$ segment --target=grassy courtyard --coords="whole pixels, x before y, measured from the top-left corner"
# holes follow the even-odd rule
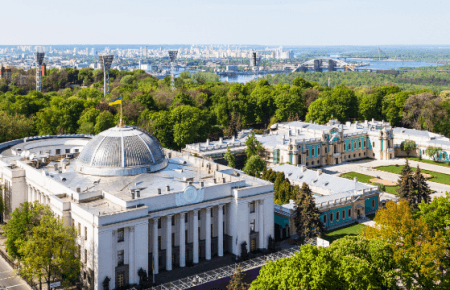
[[[328,232],[325,233],[325,235],[324,239],[329,241],[330,243],[338,239],[342,238],[346,236],[355,236],[359,235],[360,232],[363,227],[365,227],[364,225],[357,223],[355,224],[349,225],[345,227],[341,228]]]
[[[354,179],[352,178],[357,177],[358,181],[364,183],[370,184],[378,186],[380,184],[370,182],[370,179],[372,179],[375,177],[367,175],[355,172],[349,172],[341,175],[342,176],[340,177]],[[400,186],[385,186],[385,191],[389,193],[397,195],[397,193],[396,189],[400,188],[398,187]]]
[[[446,184],[450,185],[450,175],[438,172],[421,169],[421,173],[426,173],[432,175],[433,177],[429,179],[428,180],[439,183]],[[376,169],[397,174],[400,174],[404,166],[396,165],[392,165],[388,166],[384,166],[376,167]],[[412,168],[413,171],[415,171],[415,168]]]
[[[440,166],[449,167],[450,165],[450,163],[448,162],[439,162],[431,160],[421,159],[420,159],[416,157],[407,157],[409,158],[404,158],[407,159],[423,163],[426,163]]]

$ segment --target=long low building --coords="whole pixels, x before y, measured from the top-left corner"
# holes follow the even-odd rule
[[[246,175],[231,168],[183,153],[162,148],[156,138],[139,128],[123,126],[112,128],[95,136],[76,135],[32,137],[0,144],[0,176],[3,187],[2,195],[7,204],[5,219],[10,219],[12,211],[24,202],[38,201],[49,206],[57,216],[76,228],[82,269],[81,279],[88,289],[112,289],[139,282],[138,270],[143,269],[151,276],[154,262],[155,275],[162,270],[170,271],[175,267],[184,267],[190,263],[196,264],[228,252],[239,257],[242,245],[246,242],[248,251],[268,248],[269,237],[274,237],[274,189],[272,183]]]
[[[330,120],[326,125],[297,121],[273,124],[266,134],[256,135],[257,140],[262,144],[264,151],[261,155],[269,166],[285,163],[289,163],[293,165],[304,165],[308,167],[316,167],[339,164],[346,161],[368,158],[380,160],[387,160],[408,155],[401,150],[401,143],[406,140],[416,141],[417,150],[413,150],[409,155],[429,159],[436,159],[440,161],[450,161],[450,139],[442,135],[425,131],[395,127],[391,127],[390,122],[378,121],[367,121],[341,124],[338,120]],[[228,147],[234,154],[244,154],[246,147],[245,143],[251,130],[242,130],[236,138],[214,141],[209,141],[187,145],[183,150],[206,159],[223,161],[223,157]],[[439,147],[443,149],[435,156],[428,156],[425,150],[429,147]]]
[[[326,230],[330,230],[353,223],[369,214],[375,213],[378,209],[379,203],[379,192],[378,187],[359,182],[355,179],[351,180],[323,173],[320,169],[316,171],[307,169],[305,166],[298,167],[287,164],[272,167],[274,171],[285,173],[285,177],[290,181],[291,185],[299,185],[300,187],[305,183],[309,186],[314,195],[315,204],[321,213],[320,218]],[[295,208],[294,201],[291,200],[289,204],[279,205],[275,205],[275,238],[282,239],[296,233],[296,229],[294,224]]]

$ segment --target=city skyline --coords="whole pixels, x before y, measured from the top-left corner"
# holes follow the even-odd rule
[[[4,32],[2,45],[19,45],[34,44],[38,45],[97,44],[182,44],[216,44],[303,45],[404,45],[450,44],[446,37],[446,30],[441,28],[449,25],[450,21],[445,14],[450,4],[435,0],[424,3],[412,3],[404,1],[393,1],[382,0],[377,2],[348,0],[338,1],[300,1],[286,0],[277,2],[262,0],[241,2],[232,0],[224,4],[201,0],[187,1],[168,1],[162,2],[137,0],[124,3],[116,0],[108,1],[78,1],[77,5],[51,0],[36,1],[25,0],[20,2],[8,2],[3,4],[4,11],[11,11],[2,17],[3,23],[12,23]]]

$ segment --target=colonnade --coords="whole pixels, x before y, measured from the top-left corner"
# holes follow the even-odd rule
[[[35,187],[30,185],[28,185],[27,188],[27,198],[28,202],[32,202],[37,201],[41,203],[42,204],[48,204],[50,203],[50,199],[46,194]]]
[[[159,270],[159,266],[158,253],[159,249],[158,240],[158,227],[159,219],[165,219],[166,251],[166,270],[172,270],[172,221],[173,215],[165,215],[167,216],[153,218],[152,233],[152,251],[155,274],[158,274]],[[179,235],[179,267],[186,267],[186,245],[187,243],[185,234],[186,228],[186,221],[185,217],[188,212],[181,212],[174,215],[174,216],[179,215],[180,220]],[[201,209],[195,209],[191,211],[193,214],[192,226],[193,262],[195,264],[199,262],[199,220],[199,216]],[[211,211],[213,207],[212,206],[204,208],[206,210],[205,219],[205,260],[211,260],[212,247],[211,240],[212,236],[211,227]],[[222,204],[217,206],[218,257],[223,256],[223,240],[224,236],[223,219],[224,204]]]

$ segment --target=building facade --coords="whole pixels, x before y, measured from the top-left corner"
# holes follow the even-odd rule
[[[83,282],[89,289],[110,289],[139,282],[138,271],[142,269],[151,276],[153,267],[156,275],[162,270],[170,271],[175,267],[183,267],[229,253],[236,256],[241,255],[241,246],[245,241],[248,251],[267,248],[269,237],[274,235],[273,227],[274,221],[273,184],[244,174],[228,167],[183,153],[162,148],[156,138],[139,128],[125,126],[112,128],[96,136],[74,135],[31,137],[0,144],[0,175],[3,186],[2,194],[7,202],[6,221],[11,217],[11,212],[25,201],[38,201],[49,206],[55,214],[77,230]]]
[[[314,196],[315,203],[320,212],[320,218],[326,231],[348,225],[354,223],[359,219],[363,219],[367,215],[377,212],[380,203],[378,187],[359,182],[355,179],[351,180],[323,173],[320,169],[316,171],[312,170],[308,170],[305,166],[296,167],[288,164],[276,166],[272,170],[279,172],[284,172],[286,177],[292,185],[299,185],[300,187],[305,183],[309,186]],[[289,204],[279,205],[275,205],[275,238],[282,239],[296,233],[294,221],[295,211],[296,207],[292,199]]]

